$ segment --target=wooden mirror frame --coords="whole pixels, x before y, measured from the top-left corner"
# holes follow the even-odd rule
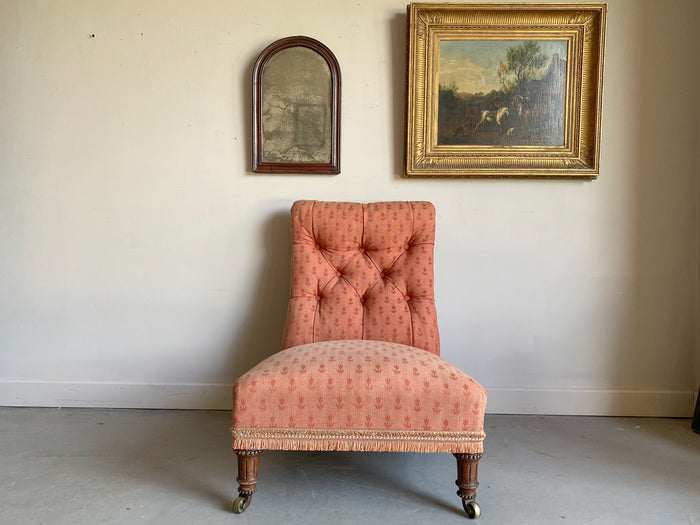
[[[258,173],[289,173],[338,174],[340,170],[340,126],[341,78],[339,65],[333,53],[322,43],[314,39],[303,36],[293,36],[278,40],[269,45],[259,56],[253,68],[253,172]],[[331,88],[331,94],[329,103],[331,112],[330,123],[330,162],[265,162],[263,155],[263,110],[262,106],[263,92],[263,75],[265,67],[270,60],[279,52],[293,47],[305,47],[315,52],[323,58],[330,70]]]

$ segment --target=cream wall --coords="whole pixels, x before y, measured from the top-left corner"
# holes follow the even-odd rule
[[[62,1],[1,0],[0,9],[0,405],[228,408],[231,381],[280,345],[288,283],[288,208],[299,198],[358,201],[429,199],[438,207],[436,291],[444,356],[489,388],[491,412],[536,413],[690,415],[700,376],[696,353],[698,334],[698,134],[700,64],[694,37],[700,4],[691,1],[613,0],[609,4],[601,172],[598,181],[409,180],[401,179],[405,72],[405,2],[347,0],[231,2],[66,0]],[[269,42],[295,33],[315,37],[334,50],[342,70],[342,173],[337,176],[263,176],[250,173],[251,70],[255,58]]]

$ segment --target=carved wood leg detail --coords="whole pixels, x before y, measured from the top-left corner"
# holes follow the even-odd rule
[[[242,513],[247,509],[256,490],[256,486],[258,481],[258,461],[261,450],[235,450],[238,461],[238,475],[237,477],[239,497],[234,501],[233,509],[235,513]]]
[[[477,503],[474,501],[476,497],[476,490],[479,486],[478,479],[478,463],[484,454],[478,454],[454,453],[457,460],[457,477],[456,484],[458,487],[457,495],[462,499],[463,506],[469,518],[477,518],[480,514],[480,509]]]

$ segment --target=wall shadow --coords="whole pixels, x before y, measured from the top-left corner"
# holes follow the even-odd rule
[[[290,232],[291,218],[289,212],[278,212],[270,217],[262,228],[259,248],[263,255],[263,265],[255,281],[254,293],[250,299],[248,313],[241,322],[238,332],[230,346],[230,360],[228,368],[234,380],[259,362],[280,350],[286,314],[290,282],[291,243]]]
[[[630,113],[636,141],[635,177],[629,181],[634,198],[631,208],[634,240],[630,247],[629,290],[626,294],[626,316],[620,323],[620,341],[612,363],[614,371],[612,379],[617,388],[638,391],[682,393],[698,389],[693,376],[696,331],[698,254],[697,249],[698,171],[697,154],[697,118],[700,114],[700,104],[694,92],[700,69],[700,62],[691,45],[694,27],[686,21],[694,19],[699,10],[688,3],[673,12],[654,2],[644,2],[639,9],[639,30],[634,33],[637,41],[628,43],[640,51],[636,54],[638,77],[633,85],[636,107]],[[674,100],[689,118],[680,119],[666,108]],[[656,410],[650,409],[650,415],[670,415],[666,406]],[[687,416],[693,415],[689,404]]]
[[[389,21],[389,32],[391,36],[391,68],[393,83],[393,92],[397,95],[392,98],[393,131],[394,144],[393,151],[393,170],[395,179],[403,179],[405,151],[407,84],[407,15],[405,11],[396,15]]]
[[[243,118],[246,124],[245,128],[246,130],[242,139],[245,151],[245,171],[252,174],[252,135],[249,131],[252,127],[252,93],[253,89],[252,82],[252,76],[253,68],[260,52],[264,49],[264,47],[252,55],[247,62],[243,72],[237,72],[236,76],[241,88],[240,92],[243,96],[241,100],[237,100],[240,110],[237,114],[234,110],[234,118],[237,116]]]

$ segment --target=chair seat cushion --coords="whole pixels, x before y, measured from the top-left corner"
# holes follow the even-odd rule
[[[439,356],[418,348],[390,342],[363,340],[341,340],[310,343],[289,348],[269,357],[238,379],[233,388],[233,449],[403,451],[430,452],[481,453],[484,436],[483,427],[486,393],[481,385]]]

